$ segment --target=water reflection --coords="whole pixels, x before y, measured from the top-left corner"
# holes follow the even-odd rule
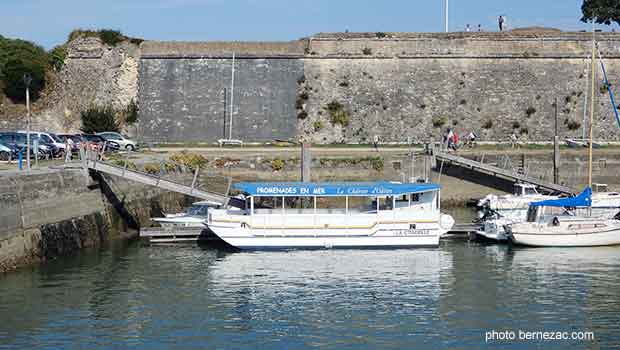
[[[619,348],[620,342],[617,327],[620,320],[620,248],[550,249],[516,249],[511,247],[460,242],[444,242],[439,249],[376,251],[303,251],[260,253],[230,253],[194,247],[142,247],[132,245],[85,253],[7,275],[0,280],[0,348],[18,349],[29,348],[98,349],[121,348],[155,349],[252,348],[412,348],[447,348],[458,349],[481,348],[486,330],[593,330],[597,343],[524,343],[490,344],[489,347],[562,349],[567,348]]]

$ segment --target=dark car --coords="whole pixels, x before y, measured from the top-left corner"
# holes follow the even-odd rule
[[[102,137],[98,135],[90,134],[82,134],[81,137],[87,142],[95,146],[94,149],[101,150],[105,146],[106,151],[114,152],[120,150],[120,145],[115,142],[106,140]]]
[[[0,132],[0,143],[1,143],[10,148],[15,149],[15,159],[20,152],[26,148],[27,137],[25,133],[9,132]],[[37,156],[39,159],[48,158],[53,155],[53,149],[51,149],[45,145],[41,145],[44,146],[39,148],[39,152]],[[34,151],[34,137],[31,137],[30,146],[31,158],[35,156]]]
[[[74,153],[79,151],[80,145],[84,141],[82,137],[78,134],[54,134],[53,136],[57,137],[63,144],[68,137],[73,142],[72,151]]]

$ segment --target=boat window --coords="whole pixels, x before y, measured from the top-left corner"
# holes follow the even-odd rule
[[[524,188],[524,194],[526,195],[530,195],[537,194],[536,190],[533,188]]]
[[[412,203],[417,202],[421,201],[420,200],[420,194],[418,193],[414,193],[410,195],[411,197],[411,201]]]
[[[359,213],[376,212],[376,197],[361,197],[353,196],[348,198],[348,209],[349,213]]]
[[[285,203],[285,208],[287,211],[293,211],[298,210],[296,211],[310,210],[314,209],[314,197],[285,197],[284,201]]]
[[[537,218],[538,208],[539,207],[535,207],[531,206],[528,208],[527,217],[527,222],[535,222]]]
[[[392,210],[393,208],[393,198],[392,196],[389,196],[385,197],[380,197],[379,200],[379,210]]]
[[[187,212],[189,215],[196,216],[206,216],[208,211],[208,206],[200,205],[196,205],[198,206],[193,206],[189,208]]]
[[[345,197],[316,197],[317,208],[316,211],[319,214],[344,214],[346,211],[345,207],[346,207]]]

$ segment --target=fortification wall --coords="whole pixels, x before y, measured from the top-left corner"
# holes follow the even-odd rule
[[[231,53],[237,51],[233,124],[233,137],[249,141],[265,141],[279,138],[304,139],[321,143],[346,142],[369,142],[376,135],[384,142],[424,141],[436,137],[449,126],[461,131],[474,131],[482,140],[502,140],[514,132],[527,140],[548,140],[552,137],[555,123],[554,100],[558,98],[558,116],[560,135],[564,137],[580,137],[582,132],[585,95],[589,88],[589,55],[592,36],[588,33],[526,32],[502,33],[457,33],[443,34],[397,33],[328,33],[289,43],[143,43],[140,65],[140,130],[145,139],[158,142],[213,141],[224,136],[224,89],[230,87]],[[602,87],[602,78],[598,72],[596,83],[596,138],[608,140],[620,140],[608,95]],[[598,34],[598,44],[612,84],[620,80],[620,33]],[[346,117],[335,122],[327,108],[330,102],[339,102]]]
[[[163,210],[175,212],[187,204],[187,197],[178,194],[162,191],[154,187],[144,186],[111,176],[93,181],[80,170],[64,170],[62,171],[43,171],[25,175],[20,173],[0,175],[0,273],[25,264],[51,259],[120,238],[125,232],[133,232],[134,237],[140,225],[150,225],[149,217],[160,216]]]

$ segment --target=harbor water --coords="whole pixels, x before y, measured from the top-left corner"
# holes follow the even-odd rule
[[[436,348],[467,349],[485,347],[515,349],[591,349],[620,348],[620,247],[570,249],[532,249],[446,240],[436,249],[396,250],[342,250],[233,253],[197,246],[143,246],[139,243],[123,244],[84,252],[37,266],[23,268],[0,278],[0,349],[255,349],[279,349]],[[518,331],[593,332],[594,340],[519,340]],[[515,331],[517,340],[488,340],[488,331]]]

